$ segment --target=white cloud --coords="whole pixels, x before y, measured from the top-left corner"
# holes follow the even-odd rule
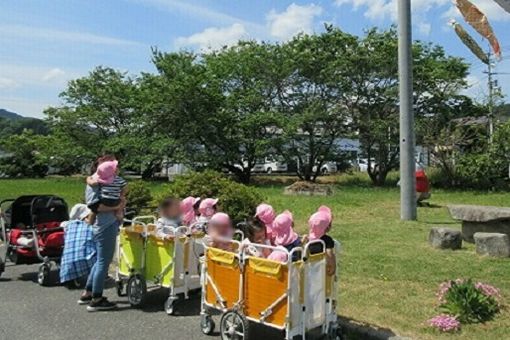
[[[188,46],[197,47],[201,49],[217,49],[227,45],[231,45],[234,44],[242,38],[247,36],[247,32],[243,24],[235,23],[233,25],[226,27],[219,28],[217,27],[210,27],[199,33],[197,33],[187,37],[180,37],[176,39],[175,44],[178,47],[183,47]]]
[[[0,76],[0,89],[7,90],[11,90],[15,88],[19,87],[19,85],[14,79]]]
[[[60,79],[65,76],[66,73],[62,70],[59,68],[53,68],[47,72],[42,76],[42,80],[47,82],[48,81],[52,81],[58,79]]]
[[[335,2],[337,6],[352,5],[353,10],[365,9],[364,16],[371,21],[380,21],[388,19],[396,22],[398,12],[397,9],[397,0],[336,0]],[[431,25],[426,19],[427,13],[434,8],[445,6],[451,1],[449,0],[412,0],[413,24],[417,27],[419,32],[423,35],[429,35],[431,30]]]
[[[14,81],[17,87],[30,86],[43,86],[47,88],[50,87],[62,89],[69,80],[77,78],[85,74],[86,73],[74,70],[66,70],[56,67],[46,67],[26,65],[6,64],[0,64],[0,79],[10,79]]]
[[[277,13],[274,9],[267,15],[267,19],[271,36],[282,40],[286,40],[301,32],[306,33],[311,33],[313,30],[315,17],[316,17],[322,14],[322,9],[320,6],[313,4],[302,6],[291,3],[283,13]]]
[[[133,41],[99,35],[86,32],[77,32],[58,30],[46,28],[18,25],[0,25],[0,40],[7,39],[22,39],[41,40],[58,41],[74,43],[78,43],[98,45],[131,46],[139,46],[143,44]]]

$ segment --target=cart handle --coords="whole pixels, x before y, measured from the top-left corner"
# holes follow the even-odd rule
[[[310,246],[316,244],[320,244],[322,248],[322,252],[325,252],[326,249],[324,241],[323,241],[319,239],[317,240],[308,241],[304,248],[304,254],[303,259],[305,262],[310,254]]]

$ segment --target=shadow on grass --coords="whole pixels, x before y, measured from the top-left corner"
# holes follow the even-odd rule
[[[396,336],[396,335],[391,329],[378,327],[378,326],[362,322],[356,320],[341,316],[339,316],[339,323],[341,330],[342,334],[344,335],[343,339],[354,340],[378,340],[389,339]]]

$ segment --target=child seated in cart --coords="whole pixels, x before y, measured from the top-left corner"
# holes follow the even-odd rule
[[[232,243],[228,241],[231,240],[234,234],[234,230],[231,219],[227,214],[220,212],[213,214],[208,223],[207,232],[208,238],[207,242],[210,247],[218,248],[223,250],[232,251]]]
[[[256,223],[265,225],[266,235],[267,239],[273,244],[274,239],[273,234],[272,227],[275,217],[275,212],[272,206],[263,202],[262,204],[258,205],[256,211],[254,218]]]
[[[329,276],[334,275],[336,270],[336,257],[334,252],[335,244],[333,239],[327,234],[331,228],[332,222],[332,214],[330,208],[325,206],[321,206],[316,213],[312,214],[308,221],[309,225],[309,234],[303,238],[303,243],[307,243],[308,241],[321,240],[325,243],[326,265],[326,271]],[[310,245],[309,249],[311,254],[319,253],[323,251],[322,246],[317,243]]]
[[[158,209],[159,211],[159,217],[156,223],[156,236],[163,238],[172,238],[175,234],[175,229],[179,227],[181,223],[181,217],[180,204],[179,200],[174,198],[168,197],[161,202]]]
[[[258,248],[252,244],[258,244],[262,245],[271,246],[271,242],[268,238],[268,235],[266,226],[263,222],[258,219],[255,219],[248,222],[244,231],[247,238],[243,241],[241,246],[246,249],[248,254],[256,257],[267,258],[271,254],[271,250],[267,248]]]
[[[189,227],[193,226],[197,221],[198,211],[198,207],[201,201],[199,197],[188,196],[180,202],[180,207],[182,224]]]
[[[274,242],[276,246],[284,248],[285,250],[289,252],[293,249],[301,245],[301,241],[299,235],[295,232],[293,228],[294,224],[293,220],[293,216],[291,212],[287,210],[280,214],[276,217],[273,223],[273,230]],[[275,250],[269,255],[268,259],[282,262],[286,262],[288,258],[287,252]]]
[[[96,172],[92,176],[88,176],[86,180],[88,185],[92,187],[99,186],[100,192],[99,199],[93,202],[90,202],[88,207],[92,212],[89,217],[88,224],[94,224],[98,208],[100,204],[110,207],[115,207],[119,205],[126,194],[127,182],[122,177],[118,176],[119,169],[117,160],[112,160],[110,161],[105,161],[99,165]],[[123,221],[124,217],[124,208],[123,208],[116,211],[117,220]]]

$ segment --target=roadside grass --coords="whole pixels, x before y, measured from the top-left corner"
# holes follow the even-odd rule
[[[510,193],[492,193],[472,191],[456,191],[434,190],[430,207],[420,207],[418,222],[402,222],[399,218],[399,190],[393,185],[381,188],[372,188],[367,183],[367,179],[359,175],[326,178],[335,188],[334,196],[326,197],[287,196],[282,194],[284,181],[266,181],[257,187],[270,203],[279,211],[290,209],[295,216],[297,229],[304,233],[308,216],[321,204],[328,204],[334,211],[334,226],[330,235],[341,241],[343,250],[339,260],[339,269],[341,274],[340,313],[344,317],[390,329],[396,333],[418,339],[507,339],[510,333],[510,314],[506,308],[492,321],[485,324],[463,326],[462,331],[454,335],[437,333],[426,327],[426,321],[437,314],[435,293],[441,281],[462,277],[487,282],[501,289],[506,303],[510,295],[510,260],[485,258],[476,255],[473,245],[464,243],[462,251],[443,251],[432,249],[427,242],[428,233],[431,227],[441,225],[460,229],[460,224],[450,218],[446,208],[446,204],[477,204],[502,206],[509,205]],[[82,201],[84,182],[82,178],[52,178],[41,180],[0,180],[0,199],[32,193],[52,193],[62,195],[70,205]],[[163,184],[151,181],[149,185],[154,195],[163,189]]]

